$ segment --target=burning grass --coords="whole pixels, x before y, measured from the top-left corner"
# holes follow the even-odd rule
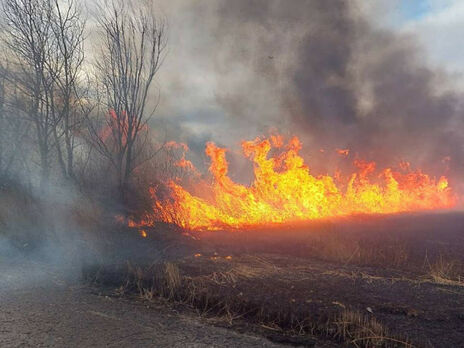
[[[299,153],[302,148],[300,140],[296,137],[291,138],[286,145],[281,135],[273,135],[268,138],[257,138],[251,141],[242,141],[243,155],[252,161],[254,170],[254,181],[249,185],[243,185],[233,181],[228,174],[229,167],[226,157],[227,149],[217,147],[214,143],[207,143],[205,152],[211,161],[209,170],[212,176],[212,183],[203,180],[191,163],[186,161],[184,155],[179,165],[186,169],[185,163],[189,163],[188,168],[193,168],[195,174],[189,182],[176,178],[167,182],[168,192],[161,193],[157,187],[152,187],[150,191],[153,201],[152,210],[132,223],[141,226],[153,226],[160,221],[176,224],[185,228],[198,231],[205,230],[256,228],[264,225],[302,222],[331,217],[350,216],[356,214],[389,214],[403,212],[449,209],[456,205],[457,197],[448,185],[448,180],[444,176],[436,179],[424,173],[419,169],[413,170],[408,163],[400,163],[397,169],[386,168],[377,173],[376,163],[355,159],[353,163],[355,169],[351,174],[338,171],[333,175],[317,175],[307,166]],[[348,157],[349,151],[345,150],[344,154]]]

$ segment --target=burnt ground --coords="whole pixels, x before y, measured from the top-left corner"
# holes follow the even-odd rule
[[[185,258],[177,263],[181,275],[187,278],[178,291],[180,295],[174,300],[188,303],[207,315],[218,313],[218,324],[248,332],[258,333],[275,341],[307,346],[325,346],[328,339],[333,338],[333,344],[343,342],[349,344],[350,338],[344,340],[335,333],[328,335],[323,334],[326,322],[347,312],[357,313],[368,320],[373,319],[388,331],[385,335],[418,347],[464,347],[464,284],[454,283],[438,283],[432,279],[403,271],[348,265],[342,266],[331,263],[272,254],[254,254],[226,257],[230,255],[207,255]],[[152,278],[160,278],[145,268],[145,289],[153,287],[156,294],[163,292],[150,282]],[[114,282],[115,278],[123,274],[123,270],[112,270],[113,274],[107,269],[109,278],[103,281],[107,284]],[[189,300],[192,290],[197,292],[195,300]],[[126,281],[121,278],[118,283],[122,285]],[[230,314],[223,309],[227,306]],[[301,323],[301,332],[297,332]],[[315,333],[307,335],[313,329]],[[136,294],[140,289],[133,289]]]
[[[315,224],[244,231],[219,231],[190,235],[172,226],[160,226],[144,229],[148,236],[143,238],[138,229],[116,226],[108,229],[95,240],[87,240],[79,254],[85,261],[82,269],[75,265],[71,268],[22,259],[0,258],[0,346],[67,346],[135,346],[140,347],[163,346],[260,346],[287,345],[313,347],[464,347],[464,253],[464,215],[459,213],[358,218],[351,221],[319,222]]]
[[[163,303],[155,301],[144,303],[125,298],[109,297],[71,277],[73,270],[60,268],[55,265],[23,259],[6,260],[0,257],[0,348],[15,347],[240,347],[278,347],[266,339],[213,326],[193,315],[181,314]]]
[[[216,256],[202,260],[198,256],[195,261],[186,260],[179,264],[180,269],[187,274],[209,281],[208,285],[218,297],[239,298],[244,301],[267,309],[272,317],[272,312],[288,314],[280,326],[284,328],[292,318],[304,318],[315,323],[322,323],[344,311],[358,312],[381,323],[392,335],[406,339],[418,346],[449,347],[464,347],[464,284],[441,284],[427,278],[399,271],[348,265],[342,266],[323,262],[265,254],[236,256],[231,260]],[[301,343],[305,343],[305,338],[301,337]]]
[[[464,215],[459,213],[398,216],[380,218],[360,217],[352,221],[323,222],[310,225],[262,229],[258,231],[209,232],[199,235],[200,239],[192,239],[168,228],[146,229],[148,237],[143,239],[135,228],[111,245],[113,261],[103,265],[85,267],[86,278],[105,287],[116,296],[150,299],[161,296],[178,305],[178,310],[195,310],[204,317],[215,319],[216,324],[244,332],[262,335],[275,342],[306,346],[353,346],[464,347],[464,326],[463,237]],[[124,252],[114,253],[118,248]]]

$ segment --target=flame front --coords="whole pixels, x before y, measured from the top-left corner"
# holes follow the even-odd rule
[[[242,141],[243,154],[252,161],[254,166],[254,181],[249,186],[236,183],[228,175],[228,163],[226,159],[226,149],[218,147],[213,143],[207,143],[206,152],[211,161],[209,170],[213,177],[212,184],[207,184],[207,189],[211,191],[207,198],[194,195],[174,181],[169,182],[171,197],[160,200],[155,189],[150,189],[154,200],[153,214],[146,216],[141,224],[150,224],[160,220],[176,224],[192,230],[214,230],[226,228],[242,228],[265,224],[286,223],[355,214],[370,214],[403,212],[450,208],[456,204],[456,197],[448,186],[447,177],[442,177],[438,180],[430,177],[419,170],[413,171],[406,165],[401,165],[401,172],[388,168],[376,173],[376,163],[357,160],[353,163],[358,168],[357,172],[344,176],[339,173],[333,177],[327,175],[314,176],[299,154],[301,144],[298,138],[294,137],[285,145],[281,136],[274,136],[267,138],[258,138],[252,141]],[[282,150],[280,155],[270,156],[270,152],[273,148]],[[344,150],[343,155],[347,155],[349,150]]]

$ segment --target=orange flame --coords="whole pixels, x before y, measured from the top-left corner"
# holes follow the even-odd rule
[[[129,139],[134,139],[136,134],[139,132],[146,131],[150,130],[147,124],[141,124],[132,116],[131,116],[124,110],[118,113],[113,109],[109,109],[106,115],[105,120],[105,124],[99,132],[99,136],[102,141],[106,144],[109,142],[120,142],[120,147],[125,147]]]
[[[336,152],[340,155],[344,156],[348,156],[349,155],[349,151],[351,150],[348,149],[337,149]]]
[[[327,175],[315,176],[304,162],[299,153],[302,147],[299,139],[294,137],[285,145],[281,136],[274,136],[269,139],[263,138],[242,142],[243,153],[254,163],[254,182],[249,186],[236,183],[228,175],[228,163],[226,159],[226,149],[218,147],[213,143],[206,144],[206,153],[211,161],[209,170],[215,180],[206,186],[211,192],[207,199],[193,194],[173,181],[169,182],[171,197],[167,199],[158,199],[155,188],[150,190],[154,200],[153,214],[144,219],[143,224],[150,224],[160,220],[173,223],[192,230],[215,230],[225,228],[241,228],[272,223],[285,223],[356,214],[391,213],[450,208],[456,204],[456,197],[448,185],[447,177],[442,176],[437,180],[418,170],[413,171],[404,163],[400,165],[401,172],[386,168],[376,175],[376,163],[359,160],[354,161],[358,171],[345,177],[339,172],[333,177]],[[280,154],[270,157],[271,148],[282,148],[286,149]]]
[[[174,163],[177,167],[185,169],[195,175],[199,176],[200,174],[197,170],[193,163],[185,158],[185,153],[189,150],[188,146],[184,143],[179,143],[174,141],[170,141],[165,144],[165,148],[171,149],[175,149],[173,150],[180,149],[181,151],[181,157],[178,161]]]

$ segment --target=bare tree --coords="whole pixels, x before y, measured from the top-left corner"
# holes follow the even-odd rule
[[[51,28],[54,36],[56,51],[53,57],[54,59],[47,62],[47,66],[55,84],[56,94],[51,100],[51,107],[55,122],[59,126],[54,128],[54,133],[58,162],[65,178],[74,178],[73,164],[76,132],[82,124],[82,111],[81,98],[79,94],[79,81],[84,60],[84,35],[85,23],[80,8],[74,0],[61,1],[54,0],[51,5],[53,12]],[[64,142],[64,155],[62,149],[62,142]]]
[[[166,45],[164,26],[156,17],[151,6],[147,3],[137,7],[130,3],[115,0],[106,10],[101,10],[98,20],[103,37],[102,49],[96,62],[96,66],[103,89],[103,103],[106,110],[105,117],[105,125],[103,130],[93,124],[91,127],[92,141],[96,149],[109,160],[115,170],[118,183],[118,188],[122,201],[124,202],[129,181],[134,170],[140,163],[140,157],[144,141],[143,136],[148,119],[153,115],[155,107],[148,111],[147,100],[155,76],[161,64],[163,51]]]
[[[53,82],[47,63],[55,49],[51,23],[52,9],[48,0],[4,0],[2,4],[4,13],[3,34],[6,46],[14,57],[11,62],[13,75],[9,77],[14,80],[27,100],[25,107],[25,113],[30,121],[34,124],[37,145],[40,159],[41,177],[41,187],[44,188],[50,172],[50,154],[52,146],[52,135],[56,122],[52,116],[50,108],[50,101]]]
[[[17,86],[9,81],[7,77],[9,75],[8,66],[1,66],[0,69],[0,179],[5,180],[11,179],[19,174],[23,174],[26,167],[27,150],[26,146],[28,142],[27,138],[29,134],[30,124],[24,117],[18,117],[18,113],[21,113],[22,94],[18,90]]]
[[[41,177],[41,187],[48,179],[50,170],[55,159],[56,160],[64,178],[74,178],[73,164],[75,145],[75,135],[82,122],[82,109],[79,83],[84,59],[84,33],[85,23],[80,8],[75,0],[3,0],[3,34],[4,42],[12,58],[10,64],[12,68],[7,75],[11,83],[19,88],[26,103],[23,107],[23,114],[34,124],[36,143],[40,159]]]

